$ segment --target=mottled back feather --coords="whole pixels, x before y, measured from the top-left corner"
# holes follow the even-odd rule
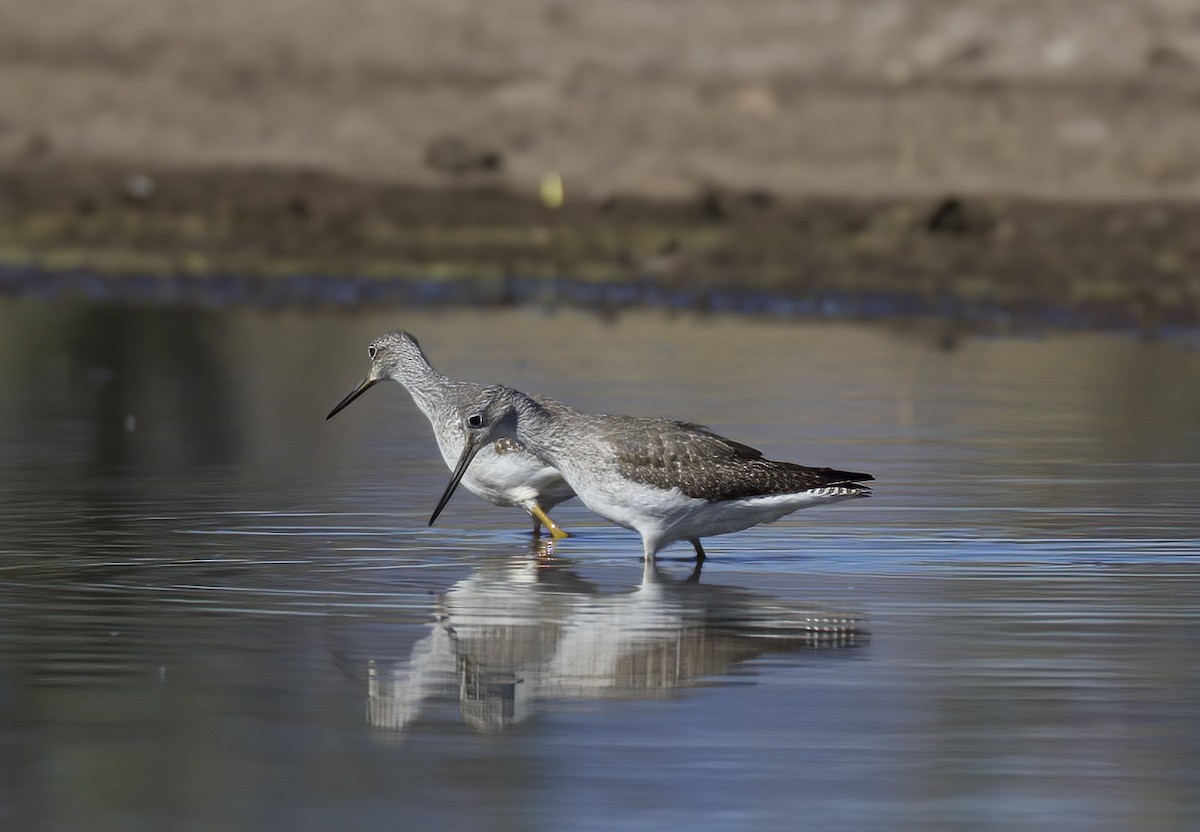
[[[871,475],[769,460],[757,449],[721,436],[700,425],[690,423],[628,418],[621,420],[620,430],[601,437],[613,452],[620,474],[632,481],[664,489],[678,488],[686,496],[715,502],[797,492],[830,487],[841,487],[867,497],[871,490],[863,482],[873,480]]]

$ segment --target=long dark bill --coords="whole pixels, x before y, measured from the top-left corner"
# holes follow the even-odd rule
[[[431,516],[428,525],[432,526],[450,499],[474,457],[483,446],[474,436],[468,436],[464,449],[453,471],[451,480]]]
[[[330,411],[326,418],[327,420],[331,419],[350,404],[361,395],[377,383],[383,379],[374,379],[368,376],[338,404]]]

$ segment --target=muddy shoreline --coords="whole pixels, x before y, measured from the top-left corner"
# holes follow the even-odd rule
[[[748,8],[718,0],[617,0],[602,4],[523,0],[491,5],[454,0],[429,4],[336,0],[184,3],[171,0],[58,0],[51,15],[38,4],[8,4],[0,19],[0,292],[179,303],[568,303],[610,308],[631,304],[840,316],[923,316],[1006,325],[1164,327],[1200,324],[1200,144],[1200,16],[1188,4],[1111,0],[815,3],[763,0]]]
[[[128,167],[45,167],[0,173],[0,290],[6,294],[177,303],[552,303],[607,308],[646,305],[808,316],[857,317],[928,316],[974,324],[1158,328],[1200,325],[1200,279],[1187,267],[1200,256],[1200,205],[1178,201],[1087,203],[957,197],[870,199],[782,199],[767,191],[709,189],[686,201],[627,198],[568,200],[559,208],[495,187],[429,188],[371,183],[321,173],[272,170],[135,170]]]

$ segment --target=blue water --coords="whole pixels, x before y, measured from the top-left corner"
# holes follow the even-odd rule
[[[1175,344],[1149,344],[1113,334],[963,339],[952,349],[926,330],[635,313],[614,320],[527,311],[278,312],[45,305],[3,301],[0,317],[0,826],[36,830],[480,829],[1193,829],[1200,823],[1200,353]],[[434,529],[425,523],[448,477],[426,424],[399,386],[379,386],[330,423],[323,416],[363,376],[370,338],[399,325],[412,330],[445,373],[554,395],[589,409],[694,419],[778,457],[875,473],[875,498],[801,512],[773,525],[705,541],[710,557],[698,576],[680,545],[647,574],[636,535],[598,520],[573,501],[554,514],[575,536],[548,549],[531,546],[525,516],[458,493]]]

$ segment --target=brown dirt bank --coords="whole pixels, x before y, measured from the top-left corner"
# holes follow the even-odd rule
[[[373,297],[409,278],[436,278],[470,299],[511,299],[521,278],[543,278],[558,294],[565,284],[657,287],[704,305],[729,288],[801,299],[798,309],[916,309],[954,315],[1058,309],[1058,321],[1192,323],[1198,319],[1200,165],[1200,11],[1180,0],[755,0],[616,0],[593,4],[564,0],[394,0],[47,0],[0,4],[0,257],[6,291],[70,291],[76,271],[149,275],[193,284],[205,275],[242,274],[247,286],[283,299],[289,274],[339,275],[374,281]],[[538,183],[550,173],[565,182],[566,204],[553,212],[538,200]]]
[[[784,198],[973,195],[1066,199],[1200,199],[1200,11],[1182,0],[754,0],[610,0],[599,4],[559,0],[304,0],[45,0],[0,3],[0,167],[18,170],[34,159],[69,164],[115,163],[160,169],[314,169],[368,181],[437,188],[464,176],[530,195],[548,170],[561,174],[571,198],[619,195],[687,199],[708,188],[771,191]]]
[[[731,295],[796,301],[787,310],[848,315],[928,314],[965,320],[1006,320],[1072,325],[1200,325],[1200,234],[1200,206],[1179,202],[1086,204],[956,197],[873,200],[781,199],[765,191],[708,190],[693,199],[669,201],[639,199],[571,200],[555,211],[532,199],[497,188],[423,188],[362,183],[325,174],[263,170],[163,171],[44,167],[0,174],[0,287],[11,293],[76,291],[70,277],[78,272],[196,280],[218,274],[246,277],[220,301],[289,300],[278,288],[290,274],[353,278],[372,290],[307,294],[300,300],[406,300],[411,295],[377,290],[409,281],[454,287],[453,292],[427,297],[499,303],[530,297],[602,304],[635,303],[668,296],[681,305],[757,309],[728,300]],[[135,299],[159,297],[144,279],[118,291]],[[638,292],[562,292],[564,280],[577,287],[636,287]]]

